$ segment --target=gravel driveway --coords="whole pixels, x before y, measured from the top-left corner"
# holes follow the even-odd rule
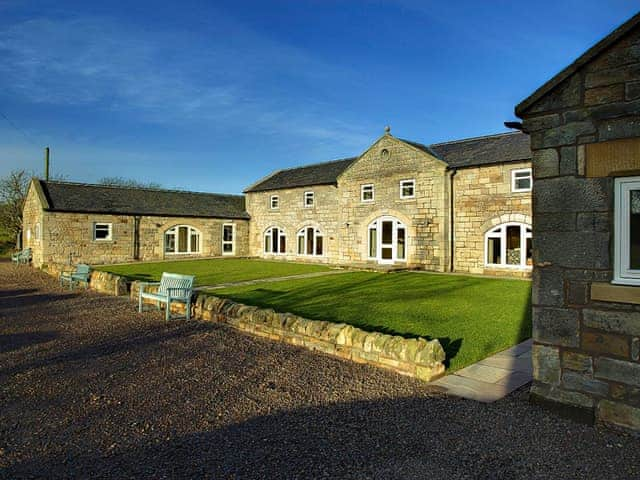
[[[568,422],[527,403],[526,389],[490,405],[442,397],[425,383],[363,365],[354,364],[285,345],[241,334],[227,327],[210,323],[177,321],[166,324],[156,312],[139,315],[128,300],[91,293],[71,293],[60,290],[52,279],[34,269],[1,263],[0,268],[0,478],[70,478],[263,478],[445,478],[570,478],[627,479],[640,477],[640,439]]]

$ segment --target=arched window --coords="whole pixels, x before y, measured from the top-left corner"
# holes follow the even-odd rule
[[[532,246],[531,242],[532,234],[532,230],[530,225],[519,223],[506,223],[495,227],[485,234],[485,264],[489,266],[512,267],[532,267]]]
[[[286,253],[286,236],[283,229],[276,227],[270,227],[265,231],[264,238],[264,252],[271,254],[282,254]]]
[[[312,227],[305,227],[298,232],[297,237],[297,251],[298,255],[308,255],[319,256],[323,255],[323,235],[319,229]]]
[[[178,225],[171,228],[166,231],[164,236],[165,254],[199,254],[201,251],[201,236],[200,231],[193,227],[186,225]]]
[[[396,261],[406,261],[407,231],[406,226],[396,218],[389,216],[385,216],[377,219],[368,225],[368,257],[381,263],[392,263]]]

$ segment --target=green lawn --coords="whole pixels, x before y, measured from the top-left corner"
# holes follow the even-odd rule
[[[196,275],[196,285],[212,285],[258,279],[279,277],[324,271],[330,270],[327,266],[260,260],[228,258],[224,259],[187,260],[179,261],[156,262],[116,265],[96,266],[95,269],[109,272],[126,277],[132,280],[159,281],[162,272],[167,272]]]
[[[348,323],[369,331],[379,331],[408,337],[419,336],[439,339],[447,354],[448,367],[454,371],[531,337],[530,281],[405,272],[388,274],[365,272],[355,272],[327,277],[275,282],[250,286],[230,288],[212,291],[215,295],[231,298],[242,303],[264,307],[271,307],[280,312],[289,312],[308,318]]]

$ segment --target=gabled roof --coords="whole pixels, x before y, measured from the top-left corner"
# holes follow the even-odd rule
[[[257,192],[287,188],[291,188],[318,185],[336,185],[338,176],[350,166],[358,157],[348,158],[294,168],[279,170],[254,184],[246,189],[245,192]]]
[[[64,212],[159,216],[248,219],[249,217],[245,209],[245,200],[243,196],[156,189],[136,188],[54,181],[34,180],[40,187],[48,205],[44,206],[46,210]]]
[[[460,168],[526,160],[531,159],[530,140],[529,135],[519,132],[511,132],[500,134],[459,140],[423,146],[432,154],[446,162],[450,168]]]
[[[531,95],[515,107],[515,114],[522,119],[522,115],[537,102],[553,90],[582,67],[592,60],[605,50],[616,43],[624,36],[640,24],[640,12],[631,18],[593,46],[571,64],[540,87]]]
[[[404,139],[397,139],[447,163],[449,168],[460,168],[526,160],[531,159],[529,135],[519,132],[511,132],[501,134],[491,135],[428,145]],[[265,191],[319,185],[336,185],[338,177],[361,157],[352,157],[344,159],[276,171],[246,189],[244,193]]]

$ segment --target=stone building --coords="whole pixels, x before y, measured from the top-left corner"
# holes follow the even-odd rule
[[[248,220],[242,196],[147,189],[140,189],[48,181],[33,179],[30,185],[25,203],[23,217],[23,246],[32,248],[33,265],[80,263],[99,264],[190,257],[195,256],[248,255]]]
[[[35,265],[82,262],[95,264],[185,257],[208,257],[226,254],[329,264],[413,268],[444,272],[452,270],[477,274],[528,275],[531,269],[531,198],[532,176],[528,135],[518,132],[426,145],[396,138],[388,131],[359,157],[277,171],[257,182],[239,196],[138,189],[34,180],[31,185],[24,211],[24,246],[32,248]]]
[[[516,114],[523,119],[523,128],[531,137],[534,177],[533,204],[534,209],[533,336],[534,383],[531,392],[534,399],[585,419],[640,430],[640,29],[639,13],[601,41],[516,107]]]

